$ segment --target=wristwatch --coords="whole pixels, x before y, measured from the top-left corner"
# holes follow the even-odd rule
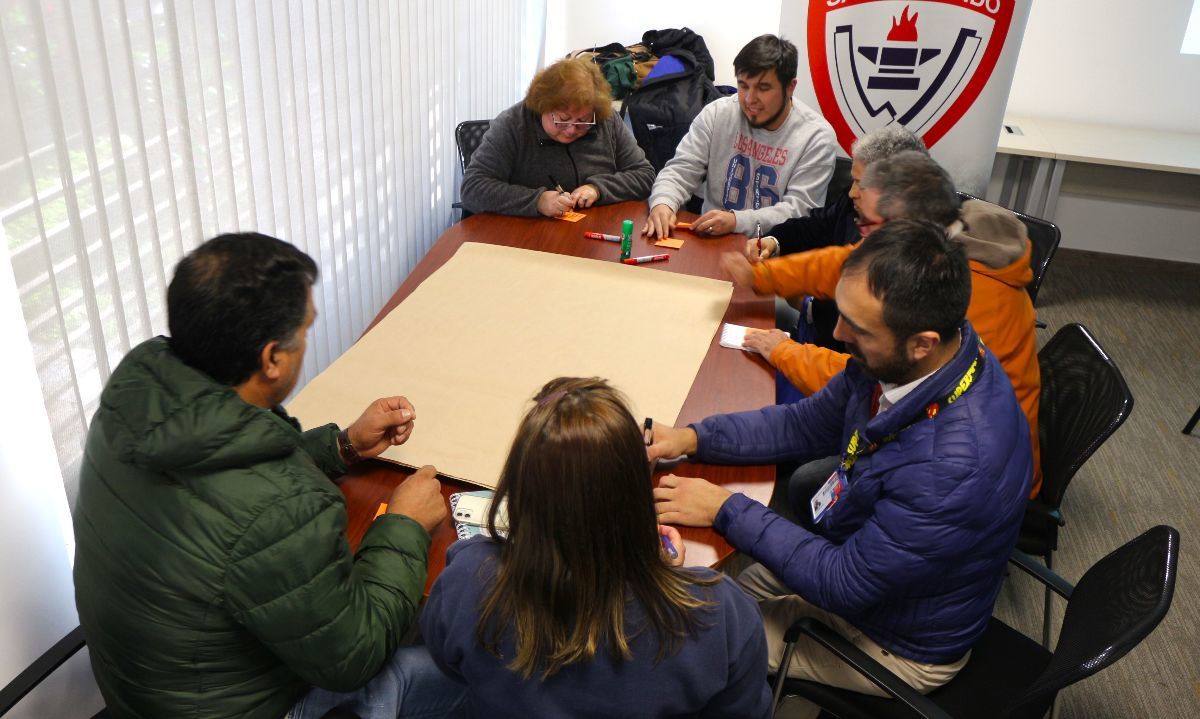
[[[346,464],[353,464],[362,460],[363,458],[354,447],[349,437],[348,429],[341,429],[337,434],[337,443],[342,457]]]

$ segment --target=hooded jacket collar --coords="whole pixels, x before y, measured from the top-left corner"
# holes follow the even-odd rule
[[[103,416],[108,441],[121,460],[154,472],[207,472],[257,463],[291,454],[299,444],[299,433],[282,410],[268,410],[245,403],[234,389],[183,363],[171,350],[168,339],[160,336],[149,340],[134,348],[120,363],[103,392],[97,418]]]

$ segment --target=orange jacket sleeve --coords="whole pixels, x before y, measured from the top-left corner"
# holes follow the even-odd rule
[[[775,294],[786,297],[809,295],[819,299],[833,299],[837,283],[840,278],[842,264],[855,246],[833,246],[769,259],[752,265],[755,291],[760,294]]]
[[[770,354],[769,361],[795,386],[806,396],[811,395],[823,388],[833,377],[845,369],[849,356],[830,349],[811,344],[799,343],[792,340],[786,340],[779,343]]]

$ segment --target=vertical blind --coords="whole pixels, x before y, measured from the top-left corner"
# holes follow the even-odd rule
[[[5,0],[0,6],[0,197],[0,235],[4,260],[10,261],[68,496],[73,501],[86,430],[104,384],[124,353],[143,339],[166,332],[165,291],[177,260],[205,239],[226,231],[260,231],[293,242],[316,259],[323,275],[313,294],[321,318],[310,333],[302,383],[311,378],[350,346],[450,221],[459,179],[453,128],[461,120],[488,118],[519,99],[542,59],[546,0],[194,0]]]

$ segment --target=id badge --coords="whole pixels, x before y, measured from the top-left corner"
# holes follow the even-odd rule
[[[819,490],[815,494],[809,502],[814,523],[819,523],[831,507],[835,505],[846,484],[844,470],[839,466],[829,477]]]

